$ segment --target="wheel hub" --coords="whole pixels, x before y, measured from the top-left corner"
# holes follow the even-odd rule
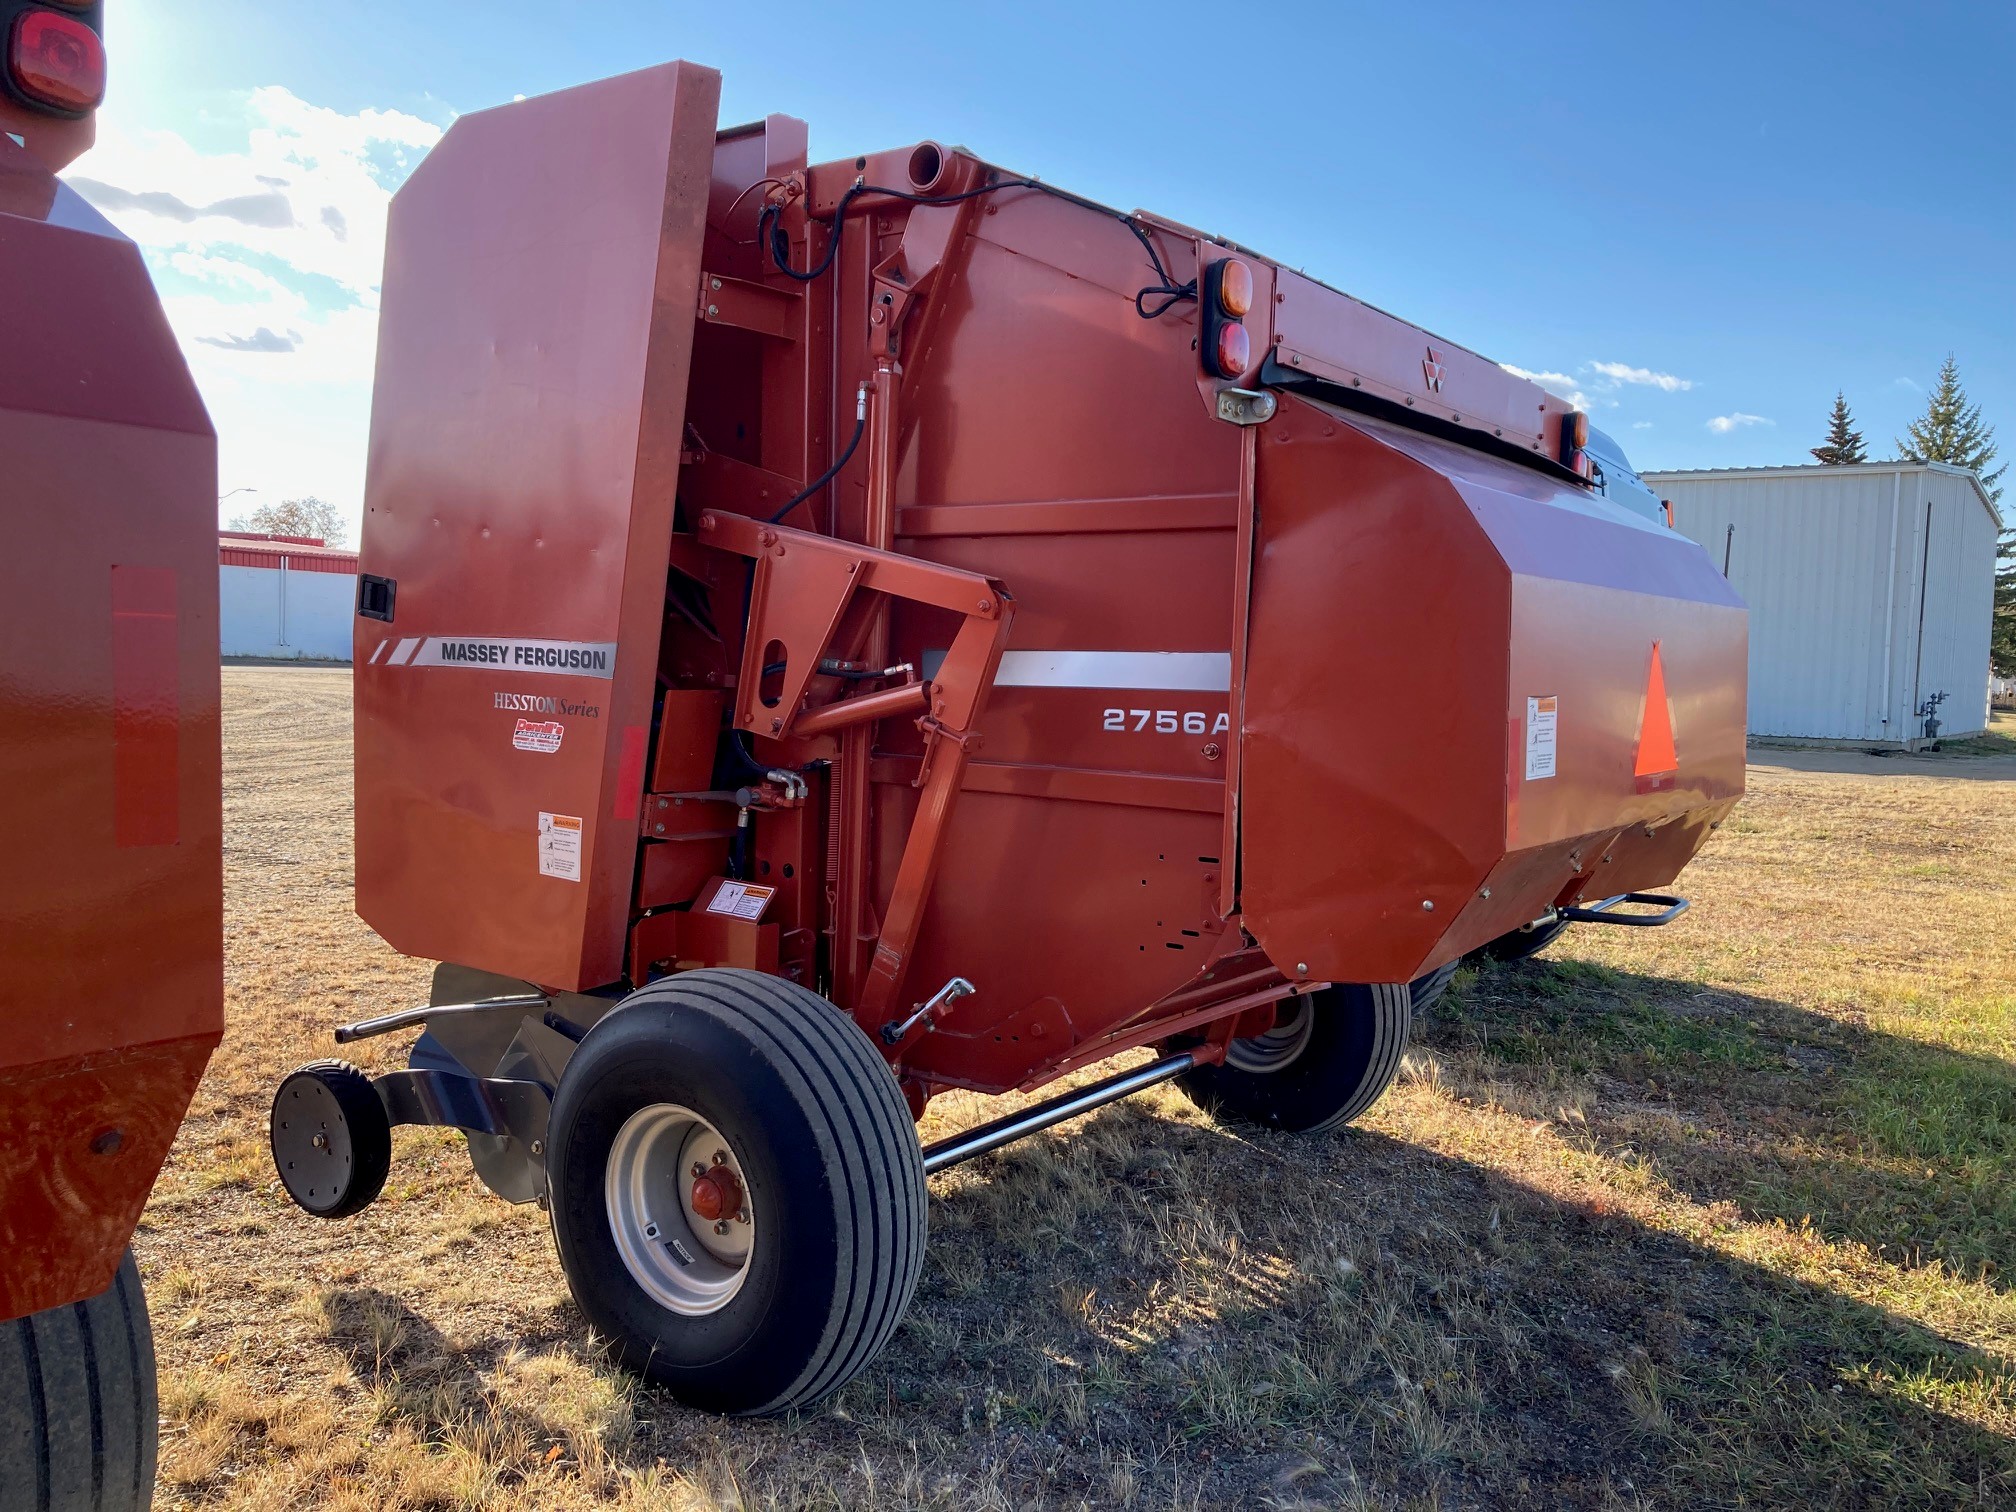
[[[732,1221],[740,1217],[744,1199],[740,1182],[731,1168],[724,1164],[708,1168],[696,1176],[691,1189],[689,1206],[701,1220],[715,1223]]]
[[[660,1305],[679,1314],[700,1315],[720,1310],[740,1291],[754,1244],[757,1227],[739,1161],[723,1135],[700,1115],[678,1104],[654,1104],[638,1110],[624,1123],[611,1147],[605,1174],[605,1196],[611,1231],[619,1255],[637,1284]]]

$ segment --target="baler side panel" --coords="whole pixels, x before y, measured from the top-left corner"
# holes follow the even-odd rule
[[[358,912],[398,949],[567,989],[599,986],[620,978],[637,860],[638,830],[713,152],[718,75],[679,63],[461,118],[395,197],[390,218],[361,568],[397,580],[396,622],[357,621]],[[528,642],[563,643],[559,663]]]
[[[1741,793],[1745,612],[1696,545],[1544,474],[1397,427],[1287,398],[1259,445],[1259,533],[1246,678],[1240,902],[1249,928],[1283,972],[1316,980],[1406,981],[1574,898],[1667,884]],[[1663,687],[1678,760],[1654,759],[1664,746],[1644,739],[1649,690]]]
[[[1147,268],[1137,240],[1111,217],[1036,192],[1008,190],[948,254],[932,296],[930,339],[906,355],[897,519],[900,551],[1000,578],[1016,598],[1009,648],[979,722],[985,738],[969,766],[909,984],[916,999],[956,973],[980,986],[904,1058],[919,1077],[994,1091],[1014,1086],[1195,979],[1228,927],[1218,911],[1238,477],[1240,432],[1212,421],[1197,391],[1193,311],[1143,322],[1131,302]],[[910,819],[917,735],[900,721],[883,726],[876,786],[878,885],[885,890]],[[893,655],[929,666],[946,628],[926,613],[899,608],[892,619]]]
[[[9,860],[0,879],[0,1184],[0,1320],[78,1300],[104,1290],[120,1258],[222,1026],[222,895],[215,437],[136,248],[3,134],[0,141],[0,543],[9,570],[0,619],[10,654],[0,666],[0,793]]]
[[[1291,980],[1406,981],[1498,858],[1503,830],[1505,639],[1511,611],[1508,575],[1448,481],[1350,421],[1286,396],[1276,417],[1261,433],[1257,462],[1258,528],[1245,665],[1240,876],[1242,915],[1269,957]]]

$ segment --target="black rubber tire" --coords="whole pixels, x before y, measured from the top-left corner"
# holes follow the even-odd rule
[[[589,1030],[562,1075],[549,1122],[549,1199],[558,1252],[575,1298],[597,1332],[612,1341],[623,1363],[698,1409],[736,1415],[771,1415],[811,1405],[851,1380],[875,1357],[899,1325],[921,1273],[926,1233],[926,1184],[918,1138],[896,1079],[866,1034],[827,1000],[797,984],[747,970],[707,969],[681,973],[638,990]],[[726,1138],[742,1168],[755,1223],[755,1244],[741,1288],[719,1311],[691,1317],[662,1307],[636,1282],[617,1250],[604,1191],[608,1156],[617,1134],[632,1113],[659,1102],[676,1103],[703,1117]]]
[[[1201,1066],[1178,1077],[1177,1084],[1205,1111],[1288,1132],[1322,1133],[1339,1129],[1369,1109],[1396,1076],[1409,1039],[1413,996],[1409,986],[1340,984],[1311,995],[1306,1011],[1313,1016],[1309,1037],[1294,1058],[1273,1071],[1244,1070],[1230,1064]]]
[[[390,1119],[367,1073],[347,1062],[331,1059],[307,1063],[285,1078],[277,1089],[269,1117],[269,1142],[283,1187],[300,1208],[321,1219],[339,1219],[359,1212],[380,1196],[391,1167]],[[311,1191],[289,1167],[289,1155],[284,1146],[290,1104],[298,1106],[303,1078],[320,1084],[341,1116],[341,1128],[331,1132],[331,1146],[313,1158],[330,1163],[326,1186],[318,1177]]]
[[[1417,1018],[1442,997],[1461,964],[1460,958],[1414,980],[1410,985],[1411,1009]]]
[[[96,1297],[0,1324],[0,1512],[142,1512],[151,1505],[155,1478],[158,1427],[153,1342],[139,1274],[130,1250],[123,1257],[112,1285]]]
[[[1538,953],[1556,940],[1569,926],[1570,920],[1557,918],[1550,923],[1537,928],[1516,930],[1487,943],[1476,954],[1501,962],[1514,962],[1524,960]]]

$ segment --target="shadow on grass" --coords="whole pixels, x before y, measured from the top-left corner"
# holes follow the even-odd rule
[[[1775,1219],[1864,1245],[1890,1262],[1915,1267],[1939,1261],[1959,1275],[2006,1289],[2015,1277],[2003,1270],[2016,1255],[2016,1064],[1882,1033],[1767,998],[1583,963],[1542,959],[1476,973],[1444,1001],[1417,1042],[1443,1053],[1472,1054],[1499,1091],[1529,1088],[1540,1098],[1561,1072],[1594,1080],[1597,1096],[1582,1112],[1590,1138],[1608,1154],[1631,1153],[1699,1203],[1731,1202],[1752,1218]]]
[[[1028,1426],[1055,1441],[1058,1376],[1085,1394],[1080,1433],[1195,1477],[1203,1505],[1643,1506],[2004,1507],[2016,1499],[2016,1442],[1968,1422],[1951,1408],[2007,1410],[2016,1375],[2007,1362],[1846,1296],[1738,1261],[1604,1208],[1566,1202],[1496,1171],[1368,1132],[1312,1141],[1161,1121],[1116,1109],[1068,1140],[1034,1142],[934,1206],[934,1257],[903,1348],[884,1364],[903,1394],[926,1398],[952,1380],[1024,1379],[1038,1396]]]
[[[930,1507],[1962,1508],[2016,1505],[2016,1440],[1987,1426],[2016,1422],[2016,1372],[2006,1358],[1958,1343],[1874,1305],[1642,1224],[1598,1197],[1568,1200],[1546,1189],[1545,1157],[1507,1147],[1451,1155],[1363,1129],[1326,1139],[1239,1130],[1194,1116],[1168,1091],[1002,1151],[935,1182],[926,1272],[905,1324],[876,1364],[822,1409],[777,1421],[717,1421],[610,1376],[588,1352],[570,1308],[538,1315],[538,1339],[445,1340],[400,1300],[372,1290],[330,1293],[328,1332],[388,1416],[430,1440],[461,1444],[487,1414],[492,1451],[537,1473],[552,1445],[640,1476],[671,1466],[724,1505]],[[2001,1170],[2012,1077],[2006,1066],[1865,1033],[1778,1003],[1564,962],[1466,976],[1419,1038],[1459,1094],[1578,1112],[1596,1149],[1626,1156],[1701,1205],[1828,1227],[1897,1256],[1988,1253],[2007,1241],[1992,1204],[1968,1206],[1917,1163],[1920,1144],[1966,1138],[1985,1172]],[[1519,1119],[1454,1119],[1433,1136],[1448,1151],[1483,1121],[1516,1142]],[[1398,1106],[1431,1122],[1451,1106],[1413,1089]]]

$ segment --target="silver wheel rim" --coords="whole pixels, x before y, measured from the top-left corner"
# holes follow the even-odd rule
[[[1277,1005],[1277,1024],[1264,1034],[1231,1040],[1226,1048],[1225,1064],[1235,1069],[1257,1074],[1278,1072],[1291,1064],[1303,1053],[1313,1033],[1314,1015],[1309,994],[1288,999]]]
[[[701,1116],[680,1105],[665,1103],[642,1107],[625,1122],[612,1145],[605,1170],[605,1201],[615,1245],[632,1278],[660,1306],[683,1315],[706,1315],[725,1307],[739,1292],[746,1276],[757,1227],[742,1168],[729,1142]],[[696,1169],[702,1171],[725,1166],[744,1194],[738,1219],[718,1222],[705,1219],[692,1206]]]

